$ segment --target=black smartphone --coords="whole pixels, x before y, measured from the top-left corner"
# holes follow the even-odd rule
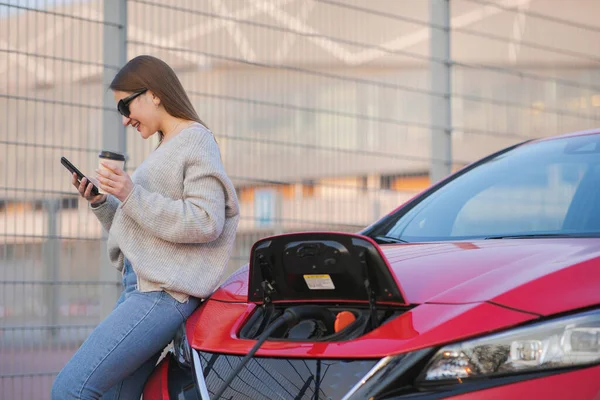
[[[77,174],[78,180],[78,182],[82,182],[80,181],[85,177],[69,160],[64,157],[61,157],[61,163],[72,173],[73,173]],[[97,195],[99,194],[98,189],[94,184],[91,190],[91,195]],[[88,183],[92,183],[89,178],[86,177],[88,181]]]

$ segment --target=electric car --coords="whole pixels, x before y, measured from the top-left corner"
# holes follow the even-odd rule
[[[600,129],[520,143],[479,160],[434,185],[359,232],[299,232],[264,238],[252,245],[248,263],[229,277],[193,314],[177,335],[172,352],[162,359],[146,385],[143,399],[432,399],[441,398],[464,399],[599,399],[600,393]]]

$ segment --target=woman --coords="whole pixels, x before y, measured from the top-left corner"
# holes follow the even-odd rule
[[[72,182],[82,196],[90,202],[90,207],[108,233],[108,252],[112,264],[123,273],[124,290],[114,310],[92,333],[56,378],[52,391],[52,399],[139,399],[145,383],[165,346],[169,343],[178,328],[221,281],[233,246],[239,215],[236,193],[223,168],[217,143],[199,118],[175,73],[166,63],[152,56],[139,56],[128,62],[118,73],[110,85],[125,125],[134,127],[145,140],[158,133],[160,140],[159,145],[130,176],[119,168],[96,170],[98,184],[107,194],[91,196],[92,184],[83,179],[79,185],[74,175]]]

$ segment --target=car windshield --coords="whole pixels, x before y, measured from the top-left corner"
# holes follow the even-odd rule
[[[499,155],[457,177],[415,204],[403,208],[374,230],[370,235],[381,237],[381,243],[389,243],[395,240],[411,242],[481,239],[581,236],[600,236],[600,135],[589,135],[563,138],[531,143],[520,146]]]

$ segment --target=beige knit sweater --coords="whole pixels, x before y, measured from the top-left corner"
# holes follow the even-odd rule
[[[122,272],[124,257],[129,259],[138,278],[138,290],[143,292],[165,290],[182,303],[190,296],[205,298],[211,294],[223,277],[233,246],[239,218],[239,207],[235,190],[223,167],[218,146],[211,132],[199,124],[193,124],[152,152],[131,176],[134,186],[132,192],[123,203],[110,194],[104,203],[92,210],[108,233],[108,250],[110,262]]]

